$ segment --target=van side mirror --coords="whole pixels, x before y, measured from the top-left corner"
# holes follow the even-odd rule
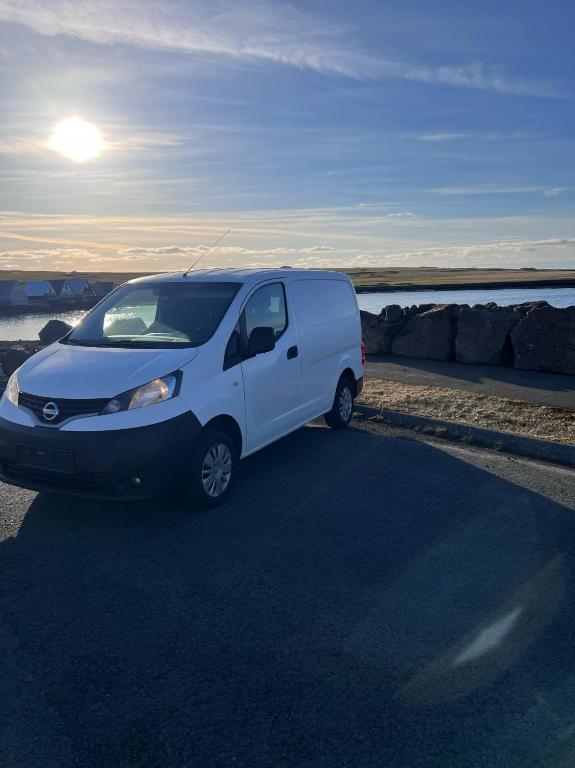
[[[273,328],[265,326],[260,326],[252,329],[248,342],[248,348],[247,352],[249,357],[271,351],[275,348],[275,332]]]

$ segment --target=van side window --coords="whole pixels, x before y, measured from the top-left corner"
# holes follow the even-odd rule
[[[239,321],[238,321],[228,341],[225,352],[223,370],[226,370],[242,362],[243,357],[241,340],[240,327]]]
[[[283,283],[272,283],[261,287],[251,296],[244,309],[246,339],[250,338],[251,331],[256,327],[272,327],[277,340],[287,328],[287,316],[285,294]]]

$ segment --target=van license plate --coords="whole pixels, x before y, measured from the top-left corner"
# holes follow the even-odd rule
[[[64,449],[38,447],[26,445],[16,445],[16,461],[21,466],[42,469],[59,472],[68,473],[73,473],[73,455],[72,451]]]

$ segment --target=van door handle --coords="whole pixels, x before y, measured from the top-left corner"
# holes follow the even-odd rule
[[[297,357],[299,353],[298,348],[297,346],[291,346],[287,351],[287,357],[288,359],[292,359]]]

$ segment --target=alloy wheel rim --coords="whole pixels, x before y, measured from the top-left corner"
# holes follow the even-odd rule
[[[228,487],[231,478],[232,468],[232,455],[230,449],[224,443],[218,443],[211,447],[206,454],[202,466],[202,483],[205,491],[211,498],[216,498],[222,495]]]
[[[339,401],[339,408],[341,417],[344,422],[348,421],[351,417],[353,406],[353,400],[351,391],[349,387],[345,386],[341,391]]]

